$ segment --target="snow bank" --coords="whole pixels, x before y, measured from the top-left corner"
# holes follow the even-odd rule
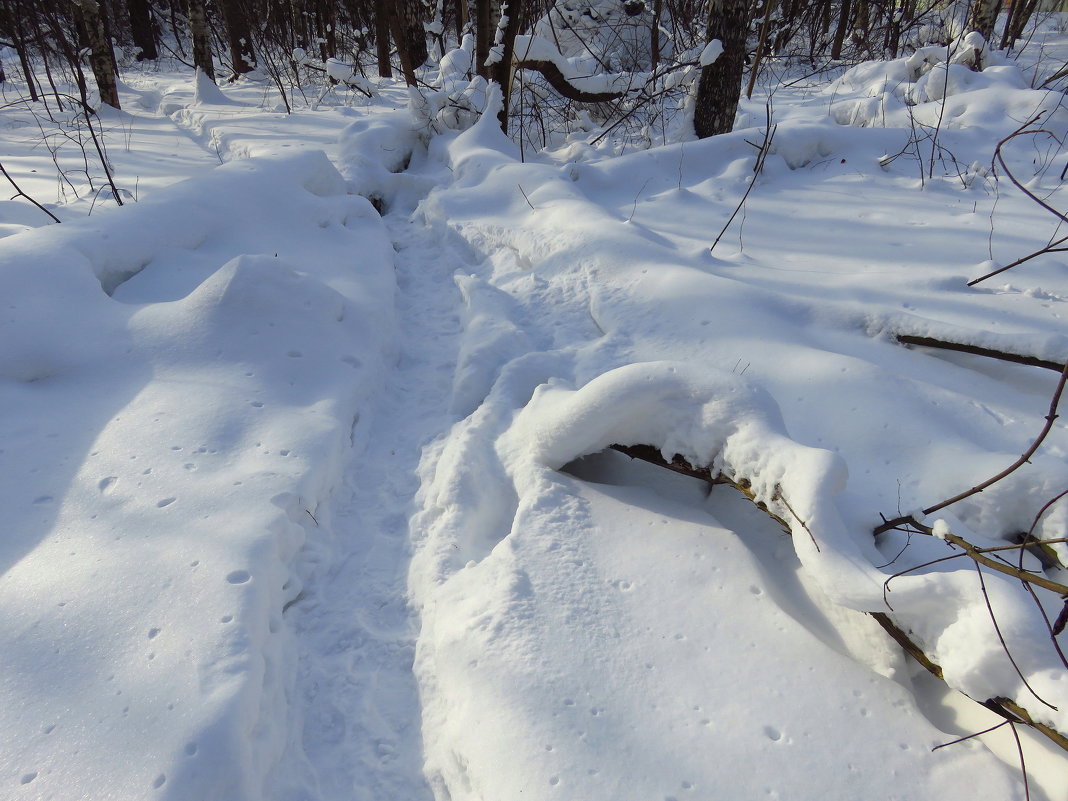
[[[698,613],[652,590],[643,613],[610,590],[619,580],[685,582],[690,574],[734,588],[716,612],[728,615],[747,589],[699,567],[666,569],[653,556],[632,558],[628,575],[609,540],[615,531],[640,553],[644,547],[690,564],[702,550],[647,544],[647,519],[631,504],[624,512],[556,470],[613,443],[650,445],[748,481],[755,496],[791,525],[793,550],[810,586],[777,609],[802,618],[798,603],[838,609],[841,628],[869,644],[882,638],[849,612],[886,612],[942,665],[948,683],[976,699],[1012,697],[1063,731],[1068,707],[1056,654],[1030,599],[1015,581],[989,573],[986,585],[1014,656],[1033,689],[1061,711],[1036,703],[999,645],[972,566],[955,559],[885,582],[895,572],[948,554],[942,540],[872,533],[880,514],[919,508],[952,495],[1008,466],[1040,429],[1053,377],[975,359],[945,359],[899,346],[890,333],[906,330],[1065,357],[1059,307],[1034,295],[968,289],[962,277],[984,258],[985,242],[961,207],[979,207],[979,191],[902,191],[915,185],[905,166],[880,163],[901,129],[852,132],[808,115],[782,121],[766,171],[754,179],[752,142],[759,131],[741,132],[603,161],[522,164],[485,120],[431,148],[455,176],[455,184],[431,194],[420,209],[443,236],[460,238],[473,252],[472,275],[463,277],[467,324],[455,409],[473,412],[447,438],[426,451],[411,593],[423,619],[416,667],[424,697],[428,771],[439,797],[671,797],[674,792],[729,781],[736,797],[752,797],[767,790],[751,754],[765,752],[724,732],[706,752],[671,701],[658,704],[699,672],[709,682],[750,647],[693,630],[697,656],[657,659],[664,646],[648,636],[660,612],[689,622]],[[851,749],[867,735],[825,749],[774,752],[774,765],[784,776],[822,759],[834,777],[860,772],[865,794],[965,797],[963,775],[1020,796],[1001,766],[971,751],[926,753],[934,741],[952,739],[895,694],[912,683],[905,668],[849,675],[836,685],[842,694],[862,692],[855,675],[879,686],[879,742],[909,743],[924,753]],[[1064,431],[1058,428],[1031,465],[1005,484],[941,515],[951,530],[981,545],[1005,544],[1068,479]],[[750,712],[781,740],[783,729],[748,691],[720,720],[748,720]],[[711,255],[709,245],[753,180],[758,181],[741,223]],[[823,650],[797,652],[816,672],[845,676]],[[739,771],[675,769],[715,752]],[[790,699],[840,697],[790,676]],[[804,720],[835,720],[835,731],[860,731],[827,709],[798,708]],[[825,797],[827,784],[788,784],[791,798]],[[761,687],[778,679],[764,658],[746,667]],[[609,749],[626,756],[609,778],[598,771]],[[641,664],[675,664],[662,685]],[[1009,198],[998,211],[1026,220],[1026,209]],[[979,137],[953,140],[972,159]],[[1063,287],[1063,267],[1040,274]]]
[[[137,204],[77,222],[9,237],[0,242],[0,275],[8,301],[0,321],[5,348],[0,360],[0,450],[8,524],[0,559],[0,599],[7,613],[0,625],[0,732],[4,733],[4,797],[231,799],[291,798],[307,791],[300,778],[270,776],[298,726],[288,696],[294,665],[283,609],[300,595],[303,544],[323,536],[314,519],[318,505],[330,492],[390,345],[392,318],[391,248],[376,212],[365,199],[346,195],[344,182],[320,152],[231,164]]]
[[[1013,62],[997,59],[991,54],[983,60],[983,69],[977,71],[969,60],[976,51],[972,45],[957,48],[935,47],[921,48],[909,56],[886,62],[866,62],[854,67],[824,89],[822,93],[832,99],[831,114],[840,124],[886,127],[910,127],[910,119],[922,126],[935,126],[945,130],[981,128],[1000,132],[1003,137],[1040,111],[1044,117],[1057,116],[1057,122],[1046,121],[1061,130],[1068,120],[1055,92],[1031,90],[1022,69]]]

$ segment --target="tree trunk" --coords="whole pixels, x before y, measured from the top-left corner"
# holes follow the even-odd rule
[[[969,28],[979,32],[988,43],[992,40],[995,24],[1001,9],[1002,0],[974,0],[969,17]]]
[[[717,38],[723,45],[723,51],[714,63],[702,68],[697,93],[694,124],[697,137],[704,138],[732,131],[741,89],[741,79],[745,64],[748,21],[748,3],[744,0],[709,0],[706,39],[707,43]]]
[[[477,74],[485,78],[489,79],[489,69],[486,63],[492,42],[498,16],[499,4],[489,0],[476,0],[475,40],[475,67]]]
[[[150,8],[147,0],[127,0],[126,6],[130,21],[132,41],[140,50],[137,56],[137,61],[148,60],[155,60],[159,57],[154,26],[152,22]]]
[[[211,50],[211,32],[208,24],[205,0],[188,0],[188,8],[194,65],[198,68],[214,83],[216,79]]]
[[[252,71],[256,65],[252,46],[251,29],[246,11],[241,0],[219,0],[219,6],[223,13],[234,78]]]
[[[461,41],[466,27],[468,23],[468,0],[455,0],[456,27],[457,35],[457,42]]]
[[[651,25],[650,52],[650,70],[655,73],[659,65],[661,57],[660,34],[663,0],[654,0]]]
[[[752,94],[759,71],[761,61],[764,56],[772,16],[776,8],[776,0],[766,0],[764,8],[757,47],[750,69],[750,74],[746,92],[747,99],[751,99]]]
[[[491,66],[491,78],[500,85],[503,99],[503,105],[499,115],[499,119],[503,132],[508,133],[508,114],[512,76],[512,65],[514,49],[514,41],[520,27],[520,21],[523,10],[523,0],[509,0],[507,10],[507,18],[502,43],[502,54],[500,60]]]
[[[316,6],[316,20],[319,31],[320,45],[320,57],[324,62],[337,56],[337,8],[335,3],[322,0]]]
[[[420,0],[396,0],[394,4],[394,15],[396,22],[394,39],[403,65],[406,59],[410,66],[405,71],[411,73],[410,85],[414,85],[414,71],[425,63],[429,55],[426,32],[423,26],[422,6]],[[406,73],[406,80],[410,79]]]
[[[1037,9],[1038,0],[1018,0],[1013,3],[1009,17],[1007,21],[1001,44],[1002,49],[1014,47],[1015,43],[1022,35],[1031,17]]]
[[[40,98],[36,87],[36,83],[25,40],[20,37],[15,39],[14,45],[19,58],[20,64],[31,98],[31,102],[38,102]]]
[[[393,74],[390,55],[391,51],[390,44],[390,9],[389,0],[375,0],[374,9],[375,19],[374,23],[375,31],[375,39],[379,76],[385,78],[392,78]]]
[[[848,28],[852,9],[851,4],[851,0],[841,0],[840,14],[832,45],[831,54],[831,58],[835,60],[840,59],[843,47],[845,35]]]
[[[855,52],[872,52],[870,37],[870,24],[871,17],[869,0],[856,0],[856,10],[853,23],[853,41]]]
[[[84,44],[90,49],[89,60],[102,102],[116,109],[120,108],[114,57],[110,40],[106,32],[103,10],[97,0],[77,0],[75,6],[80,19],[85,38]]]

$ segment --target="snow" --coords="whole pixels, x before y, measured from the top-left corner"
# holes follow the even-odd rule
[[[4,318],[4,474],[23,477],[4,488],[11,532],[4,549],[3,648],[5,764],[33,780],[33,792],[60,797],[104,792],[134,799],[165,783],[176,797],[262,798],[265,775],[282,750],[292,716],[284,713],[288,677],[295,669],[280,611],[302,591],[298,554],[330,489],[359,412],[379,385],[392,322],[388,240],[369,202],[345,193],[343,181],[321,152],[284,159],[235,163],[124,210],[4,239],[2,274],[10,300]],[[365,258],[343,270],[357,247]]]
[[[1001,722],[972,699],[1013,698],[1044,723],[1068,732],[1068,684],[1034,601],[1015,579],[953,556],[950,533],[983,548],[1005,547],[1019,531],[1063,538],[1068,504],[1042,509],[1068,482],[1066,429],[1059,419],[1031,462],[997,484],[924,520],[935,535],[871,532],[882,520],[947,499],[1010,466],[1040,432],[1058,376],[1051,371],[898,342],[906,334],[1064,362],[1068,268],[1055,252],[971,288],[966,281],[1044,245],[1058,225],[990,166],[993,145],[1040,111],[1042,127],[1063,138],[1068,124],[1060,95],[1033,89],[1027,66],[985,51],[977,73],[942,48],[849,69],[832,81],[779,90],[765,167],[754,174],[755,146],[765,137],[765,96],[743,102],[734,134],[616,154],[592,124],[559,149],[525,154],[497,128],[500,92],[471,76],[473,39],[442,56],[434,91],[415,92],[383,79],[372,97],[329,91],[286,115],[271,87],[248,78],[222,88],[185,71],[126,75],[122,110],[97,121],[130,202],[119,209],[90,174],[55,190],[55,171],[25,107],[10,110],[5,168],[64,221],[59,226],[21,199],[1,202],[0,449],[7,534],[0,549],[0,795],[6,798],[351,799],[946,798],[1024,798],[1014,736],[1007,728],[942,749],[934,747]],[[1006,164],[1058,209],[1066,154],[1038,132],[1005,146]],[[533,34],[517,40],[517,57],[549,60],[588,92],[620,88],[638,73],[588,74],[583,56]],[[1065,754],[1021,725],[1033,799],[1059,799],[1068,777]],[[611,451],[610,445],[647,445],[730,478],[788,529],[729,486],[710,486]],[[869,613],[884,613],[943,669],[944,685],[912,663]],[[1009,562],[1041,572],[1036,557],[1010,550]],[[346,81],[352,67],[327,61],[327,76]],[[748,190],[744,209],[711,246]]]
[[[723,45],[720,39],[712,39],[706,44],[701,53],[698,60],[701,67],[712,66],[723,52]]]
[[[515,58],[519,61],[546,61],[557,67],[567,82],[580,91],[590,93],[599,93],[626,92],[640,87],[648,76],[641,72],[601,72],[596,58],[587,54],[569,57],[563,55],[552,40],[539,35],[518,35],[515,40],[514,46]]]

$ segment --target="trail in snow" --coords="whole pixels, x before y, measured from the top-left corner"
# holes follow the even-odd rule
[[[389,373],[373,418],[357,424],[355,457],[338,492],[330,521],[318,521],[333,530],[334,546],[330,562],[291,611],[300,642],[299,701],[304,707],[303,751],[311,763],[323,800],[431,799],[423,777],[420,705],[412,667],[417,626],[406,603],[406,586],[409,555],[408,521],[411,503],[419,484],[415,471],[423,445],[447,427],[459,327],[456,311],[459,298],[452,276],[458,264],[444,255],[428,230],[411,221],[406,210],[385,217],[396,248],[398,361]]]

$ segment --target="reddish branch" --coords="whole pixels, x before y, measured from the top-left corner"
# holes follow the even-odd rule
[[[1057,417],[1057,410],[1068,376],[1068,362],[1061,369],[1061,375],[1052,397],[1045,424],[1038,436],[1027,450],[1009,467],[983,482],[953,497],[922,510],[922,515],[926,516],[983,491],[992,485],[1002,480],[1029,461],[1051,430]],[[931,531],[923,526],[912,515],[905,515],[885,522],[873,531],[877,535],[904,525],[911,525],[920,530]]]
[[[1017,179],[1008,166],[1003,155],[1003,147],[1018,136],[1044,134],[1056,138],[1053,133],[1045,129],[1029,127],[1038,121],[1044,112],[1040,112],[1026,122],[1010,135],[999,141],[995,149],[994,159],[1014,186],[1035,203],[1058,219],[1059,223],[1068,224],[1068,217],[1038,196]],[[1062,252],[1068,249],[1060,246],[1068,240],[1067,236],[1052,241],[1044,247],[1007,265],[968,282],[968,286],[972,286],[1043,254],[1055,252]]]

